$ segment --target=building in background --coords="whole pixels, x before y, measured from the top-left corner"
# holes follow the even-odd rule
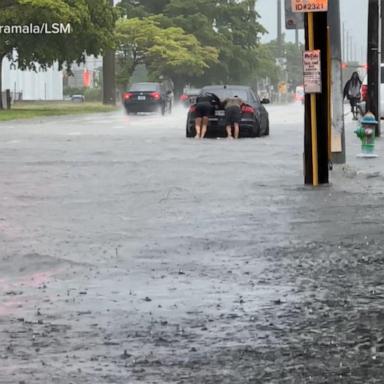
[[[50,101],[63,99],[63,72],[58,69],[58,65],[56,64],[51,68],[44,70],[37,66],[37,71],[25,70],[18,69],[16,65],[7,59],[3,59],[2,88],[3,92],[7,89],[9,89],[13,100],[45,100]]]

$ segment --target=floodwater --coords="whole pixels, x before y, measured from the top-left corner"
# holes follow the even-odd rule
[[[0,383],[93,383],[171,383],[232,384],[383,383],[384,359],[383,210],[383,168],[379,159],[361,163],[354,157],[359,150],[352,123],[347,123],[348,165],[336,167],[331,177],[332,184],[315,189],[303,186],[302,164],[303,140],[302,105],[268,106],[271,122],[271,137],[234,141],[185,139],[185,110],[163,118],[155,115],[126,116],[121,113],[39,120],[1,124],[0,176],[1,184],[0,217]],[[381,153],[380,140],[376,150]]]

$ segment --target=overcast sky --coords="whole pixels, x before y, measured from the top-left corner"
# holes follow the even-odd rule
[[[358,61],[365,61],[367,30],[368,0],[340,0],[341,12],[341,19],[345,26],[345,30],[352,36],[354,48]],[[262,41],[268,41],[276,38],[277,32],[277,0],[257,0],[256,8],[261,17],[261,24],[270,32],[263,37]],[[294,41],[294,31],[284,31],[288,40]],[[282,0],[283,6],[283,17],[284,19],[284,0]],[[301,41],[303,38],[303,32],[300,35]],[[285,25],[285,21],[283,20],[283,28]]]

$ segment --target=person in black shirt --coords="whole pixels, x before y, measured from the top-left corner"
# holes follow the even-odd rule
[[[207,130],[209,121],[209,117],[213,115],[215,107],[215,105],[220,103],[219,98],[215,95],[211,93],[205,93],[198,96],[196,100],[195,123],[196,137],[197,139],[205,137]]]
[[[349,100],[351,107],[351,111],[353,115],[353,120],[357,120],[358,119],[357,114],[357,105],[361,98],[361,89],[362,81],[361,81],[357,72],[353,72],[352,76],[351,77],[347,82],[344,88],[343,96]]]

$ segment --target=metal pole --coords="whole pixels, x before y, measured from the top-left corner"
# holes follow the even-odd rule
[[[277,7],[277,37],[279,54],[280,56],[278,57],[283,57],[281,56],[282,50],[282,5],[281,0],[278,0]]]
[[[349,43],[349,33],[350,32],[346,31],[346,43],[345,41],[346,47],[346,61],[348,64],[350,60]]]
[[[332,106],[331,110],[332,120],[332,143],[331,147],[332,151],[332,161],[337,164],[344,164],[346,161],[345,136],[344,115],[343,90],[343,83],[341,66],[342,62],[341,37],[340,16],[340,0],[334,0],[329,3],[328,20],[328,24],[330,28],[331,62],[331,69],[332,73],[331,78],[331,94]],[[343,24],[343,34],[344,32],[344,22]]]
[[[380,61],[379,59],[381,55],[380,50],[380,37],[381,33],[380,29],[381,22],[379,22],[380,16],[380,8],[381,0],[369,0],[368,19],[369,20],[368,27],[368,50],[367,54],[368,74],[368,89],[367,110],[374,114],[379,123],[376,130],[376,136],[381,136],[380,121],[380,79]]]
[[[107,49],[104,54],[103,59],[103,104],[112,105],[116,105],[116,90],[115,67],[115,51],[111,49]],[[114,0],[109,1],[112,8],[114,5]]]
[[[383,16],[384,8],[384,0],[381,0],[380,4],[381,8],[381,15],[380,13],[381,19],[381,40],[381,63],[384,63],[384,35],[383,37],[384,29],[384,20]]]
[[[342,27],[343,31],[342,42],[343,45],[342,58],[343,61],[346,62],[346,53],[345,36],[345,24],[343,21]]]

